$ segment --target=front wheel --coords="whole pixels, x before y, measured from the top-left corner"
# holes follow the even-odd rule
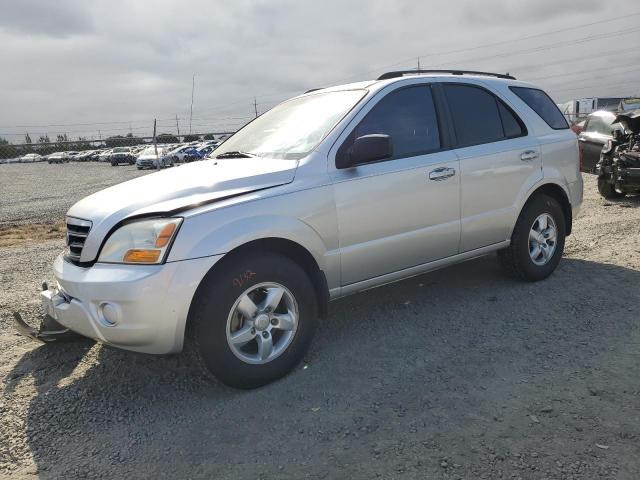
[[[207,274],[199,287],[189,315],[189,337],[201,365],[227,385],[237,388],[255,388],[273,381],[287,374],[301,361],[311,341],[316,325],[318,313],[318,304],[314,288],[308,276],[300,266],[287,257],[273,253],[256,252],[228,259],[225,263]]]
[[[609,182],[608,178],[604,176],[600,176],[598,179],[598,190],[602,197],[606,199],[613,199],[622,197],[626,194],[619,192],[615,189],[615,185]]]
[[[527,203],[520,214],[512,234],[510,246],[498,253],[501,264],[507,273],[514,277],[531,282],[545,279],[555,270],[561,258],[564,249],[566,230],[566,220],[561,206],[555,199],[545,195],[537,195]]]

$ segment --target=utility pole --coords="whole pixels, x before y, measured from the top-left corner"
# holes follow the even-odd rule
[[[417,57],[417,70],[420,70],[421,69],[420,62],[420,57]]]
[[[258,113],[257,108],[257,104],[256,97],[254,97],[254,106],[255,116],[257,119]]]
[[[98,132],[99,140],[101,140],[101,132],[99,129]]]
[[[192,87],[191,104],[190,113],[189,130],[189,134],[191,134],[192,130],[192,122],[193,104],[194,96],[195,78],[195,74],[193,74],[192,81]]]
[[[158,157],[158,153],[156,135],[156,120],[154,117],[153,134],[153,142],[155,151],[156,161],[156,169],[160,170],[160,163]]]
[[[178,119],[177,113],[176,115],[176,124],[177,134],[179,137],[180,133]]]

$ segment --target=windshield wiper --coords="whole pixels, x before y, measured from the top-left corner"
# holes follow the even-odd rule
[[[237,151],[228,151],[215,156],[215,158],[249,158],[256,157],[256,155],[247,152]]]

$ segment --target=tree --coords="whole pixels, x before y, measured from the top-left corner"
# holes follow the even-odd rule
[[[183,141],[186,142],[200,141],[200,137],[199,135],[195,135],[189,134],[190,135],[186,135],[183,137]]]
[[[215,135],[211,133],[207,133],[209,134],[205,134],[203,138],[205,140],[216,140]]]
[[[31,138],[27,132],[25,135],[25,143],[27,144],[31,144],[32,142]]]
[[[0,158],[4,159],[7,158],[16,158],[19,154],[15,146],[10,144],[6,139],[0,137]]]
[[[156,139],[157,143],[179,143],[179,139],[175,136],[171,134],[166,133],[162,133],[162,134],[156,136]]]
[[[118,135],[109,137],[105,140],[105,144],[107,148],[111,148],[123,146],[133,146],[138,144],[143,143],[141,139],[135,137],[131,134],[128,134],[125,136]]]

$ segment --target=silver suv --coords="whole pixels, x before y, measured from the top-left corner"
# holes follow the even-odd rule
[[[551,99],[541,90],[506,75],[466,72],[389,72],[377,80],[315,90],[282,103],[245,126],[215,150],[215,158],[138,178],[93,194],[74,205],[67,214],[68,250],[53,263],[57,287],[41,293],[47,314],[72,331],[124,349],[159,354],[181,351],[186,338],[203,365],[228,385],[244,388],[256,387],[283,376],[300,361],[308,347],[318,320],[327,314],[327,301],[496,251],[507,272],[524,281],[540,281],[555,271],[583,195],[576,137]]]

